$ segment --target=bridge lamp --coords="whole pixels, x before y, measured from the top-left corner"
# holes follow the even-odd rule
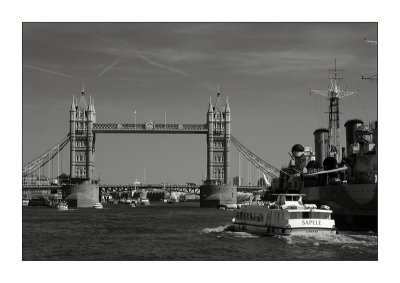
[[[136,110],[134,110],[134,116],[135,130],[136,128]]]

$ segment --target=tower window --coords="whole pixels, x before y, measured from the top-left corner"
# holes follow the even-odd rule
[[[215,168],[213,171],[213,179],[224,179],[224,169],[222,168]]]
[[[223,162],[224,160],[224,159],[223,155],[217,155],[215,156],[214,157],[214,162]]]
[[[76,176],[79,177],[86,177],[86,168],[84,167],[77,167],[76,170]]]

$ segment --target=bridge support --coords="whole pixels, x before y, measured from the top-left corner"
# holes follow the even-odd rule
[[[71,185],[67,188],[66,193],[66,199],[68,206],[73,207],[82,207],[80,208],[89,207],[93,207],[94,204],[100,201],[99,192],[99,186],[90,182],[82,182],[82,183]]]
[[[236,186],[220,184],[213,184],[210,182],[205,182],[200,188],[200,207],[216,207],[221,204],[237,204],[237,188]]]

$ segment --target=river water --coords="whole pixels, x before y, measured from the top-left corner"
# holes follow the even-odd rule
[[[22,260],[72,260],[76,261],[89,260],[107,260],[111,261],[124,260],[138,261],[157,260],[207,261],[218,260],[246,261],[251,260],[263,261],[302,260],[334,261],[351,260],[378,260],[378,238],[375,232],[363,232],[341,231],[336,235],[323,237],[309,236],[257,236],[242,232],[226,231],[236,212],[221,210],[214,208],[200,208],[198,202],[188,202],[171,204],[159,203],[133,208],[128,205],[105,205],[103,211],[90,208],[71,209],[67,211],[59,211],[55,208],[37,207],[23,207],[22,216]]]

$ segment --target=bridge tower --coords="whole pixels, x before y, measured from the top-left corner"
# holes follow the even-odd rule
[[[94,135],[92,131],[93,125],[96,121],[96,114],[93,100],[90,95],[89,104],[87,104],[84,88],[82,88],[81,96],[79,102],[75,102],[75,98],[73,97],[70,113],[70,175],[72,180],[80,181],[85,180],[92,182],[93,180],[94,164]]]
[[[80,97],[79,101],[73,96],[70,112],[70,172],[71,186],[69,190],[67,198],[66,198],[71,206],[78,206],[80,207],[91,206],[96,202],[98,202],[99,195],[98,194],[99,190],[93,179],[94,165],[94,142],[93,125],[96,121],[96,115],[93,98],[89,97],[89,104],[87,104],[84,87],[82,87],[81,97]]]
[[[215,106],[212,106],[211,98],[210,96],[209,106],[207,114],[207,123],[208,127],[207,142],[207,180],[214,180],[219,184],[229,185],[230,172],[229,168],[230,138],[230,124],[231,116],[228,98],[226,100],[225,107],[222,107],[220,99],[220,94],[218,91],[216,99]]]
[[[229,105],[228,98],[226,98],[225,106],[222,106],[219,88],[214,105],[214,107],[210,99],[207,114],[207,125],[208,129],[207,136],[207,178],[203,185],[200,188],[200,207],[214,207],[217,205],[221,205],[236,204],[237,200],[237,188],[231,185],[230,178],[230,153],[231,131],[231,113]]]

